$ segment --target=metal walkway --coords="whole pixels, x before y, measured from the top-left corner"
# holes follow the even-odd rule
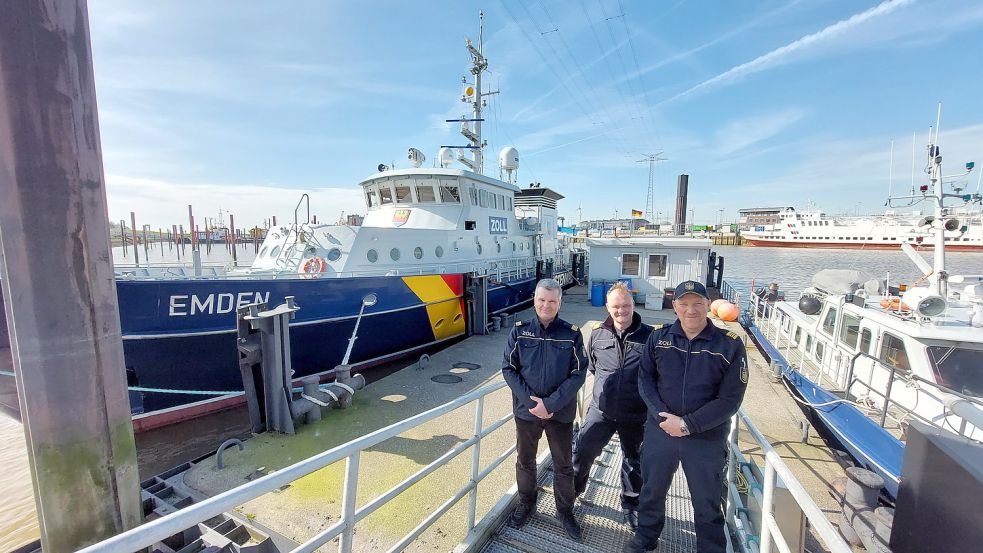
[[[620,498],[620,468],[622,456],[616,436],[605,449],[593,466],[587,488],[577,501],[574,512],[583,529],[583,540],[580,544],[570,539],[557,520],[552,488],[553,470],[541,471],[541,488],[536,507],[536,512],[522,528],[514,528],[506,519],[489,539],[481,550],[482,553],[589,553],[602,552],[606,553],[619,552],[633,534],[623,519]],[[683,470],[679,470],[674,478],[667,501],[666,525],[658,549],[659,553],[686,553],[697,551],[693,522],[693,511]]]

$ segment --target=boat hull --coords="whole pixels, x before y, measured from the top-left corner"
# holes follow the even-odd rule
[[[899,247],[898,242],[888,243],[861,242],[815,241],[796,241],[752,239],[745,236],[743,240],[744,245],[756,247],[802,248],[825,249],[885,250],[896,251]],[[983,252],[983,244],[975,245],[946,244],[945,251],[960,251]],[[920,249],[933,250],[932,243],[924,242],[915,246]]]

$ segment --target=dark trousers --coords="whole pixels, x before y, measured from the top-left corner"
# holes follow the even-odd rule
[[[646,422],[642,458],[643,485],[640,497],[639,524],[636,535],[651,546],[655,545],[664,527],[667,495],[674,474],[681,463],[687,480],[693,505],[698,553],[717,553],[726,551],[725,523],[723,507],[727,444],[726,435],[716,431],[711,435],[696,435],[677,438],[668,436],[651,418]]]
[[[520,499],[524,504],[535,505],[538,487],[536,457],[539,440],[545,431],[552,458],[554,477],[553,487],[557,512],[572,512],[575,497],[573,477],[572,454],[573,424],[541,419],[534,421],[528,421],[516,417],[517,452],[516,475],[517,486]]]
[[[613,421],[591,405],[586,414],[583,425],[578,433],[574,448],[573,459],[575,492],[580,495],[586,488],[591,466],[614,434],[618,433],[623,456],[621,467],[621,504],[623,509],[637,509],[642,483],[642,476],[640,464],[640,454],[644,430],[644,421]]]

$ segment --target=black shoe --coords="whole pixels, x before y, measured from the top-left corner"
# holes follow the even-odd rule
[[[648,542],[635,534],[629,541],[624,544],[623,553],[646,553],[649,551],[654,551],[657,547],[657,540],[654,542]]]
[[[580,525],[577,521],[572,512],[558,512],[557,517],[570,539],[580,542],[582,538],[582,530]]]
[[[535,505],[520,502],[510,518],[511,524],[515,527],[521,527],[526,524],[527,521],[535,510]]]
[[[624,516],[624,522],[629,526],[632,531],[636,531],[638,527],[638,514],[636,510],[629,508],[625,508],[623,512]]]

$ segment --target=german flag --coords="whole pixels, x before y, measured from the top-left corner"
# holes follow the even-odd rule
[[[631,212],[631,216],[634,217],[640,217],[643,215],[643,211],[633,209]]]

